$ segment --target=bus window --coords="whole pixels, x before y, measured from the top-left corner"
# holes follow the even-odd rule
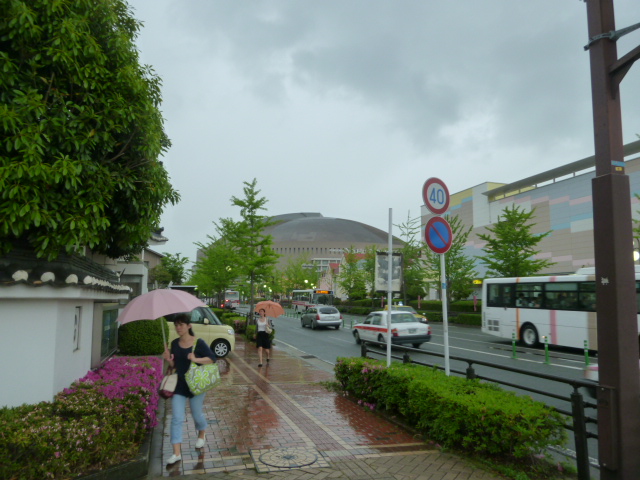
[[[542,284],[538,283],[520,283],[516,285],[516,307],[522,308],[525,307],[536,308],[536,301],[542,293]],[[537,307],[540,307],[540,303],[538,299]]]
[[[557,283],[549,283],[545,285],[545,308],[552,309],[558,309],[575,310],[577,305],[577,300],[578,282],[559,282]]]
[[[576,308],[577,310],[594,311],[596,310],[596,303],[595,282],[583,282],[579,284],[579,296]]]
[[[514,300],[512,296],[514,289],[514,285],[510,284],[490,284],[489,287],[489,301],[488,305],[496,307],[510,307],[514,306]]]

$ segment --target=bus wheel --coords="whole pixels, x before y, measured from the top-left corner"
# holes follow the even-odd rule
[[[521,341],[525,346],[530,347],[534,347],[538,345],[538,335],[537,331],[534,326],[530,324],[527,324],[521,328]]]

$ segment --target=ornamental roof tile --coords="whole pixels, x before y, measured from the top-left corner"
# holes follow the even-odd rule
[[[131,291],[130,287],[119,283],[119,278],[116,273],[84,257],[73,255],[62,254],[56,260],[50,261],[37,258],[34,252],[21,249],[16,249],[0,258],[0,287],[7,287],[18,284],[22,284],[36,287],[46,285],[61,287],[77,287],[87,289],[96,289],[112,293],[127,293]]]

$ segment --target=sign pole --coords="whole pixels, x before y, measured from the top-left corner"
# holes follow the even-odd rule
[[[441,292],[443,323],[444,351],[445,361],[445,372],[448,377],[450,374],[449,342],[448,331],[447,288],[446,276],[445,253],[452,247],[453,237],[453,233],[447,220],[439,216],[446,212],[449,206],[450,201],[450,197],[448,189],[445,183],[440,179],[433,177],[427,180],[423,185],[422,194],[425,205],[435,216],[428,221],[425,226],[425,241],[431,250],[436,254],[440,254]]]
[[[392,208],[389,208],[389,223],[388,246],[388,257],[387,300],[388,313],[387,314],[387,367],[389,367],[391,362],[391,326],[392,304],[392,277],[393,273],[392,262]]]
[[[445,359],[445,372],[448,377],[450,374],[449,343],[448,330],[448,319],[447,296],[446,270],[445,267],[445,253],[440,254],[441,278],[441,282],[442,288],[441,292],[443,320],[444,349]]]

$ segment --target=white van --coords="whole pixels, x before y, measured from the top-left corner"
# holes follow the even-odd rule
[[[222,358],[229,354],[235,348],[235,333],[233,328],[222,323],[209,307],[196,307],[192,312],[183,312],[191,316],[191,326],[194,333],[197,338],[201,338],[205,340],[217,357]],[[179,313],[164,316],[169,326],[169,342],[178,337],[173,324],[174,319]]]

